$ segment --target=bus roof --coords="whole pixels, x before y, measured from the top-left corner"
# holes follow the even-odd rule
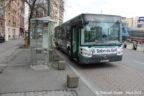
[[[99,16],[103,16],[116,17],[120,18],[122,17],[118,15],[114,15],[102,14],[95,14],[87,13],[83,13],[79,15],[74,17],[71,19],[63,23],[58,26],[57,27],[61,26],[65,24],[69,23],[74,20],[81,17],[82,16],[92,15]]]
[[[79,15],[78,15],[67,21],[59,25],[60,26],[66,24],[75,19],[80,17],[81,16],[83,15],[81,14]],[[58,26],[57,25],[57,27],[58,27]]]

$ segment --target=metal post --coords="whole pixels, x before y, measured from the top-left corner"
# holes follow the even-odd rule
[[[50,0],[48,0],[48,14],[46,15],[50,16],[50,9],[51,5],[50,2],[51,4]]]

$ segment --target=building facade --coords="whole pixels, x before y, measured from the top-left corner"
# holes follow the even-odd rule
[[[127,22],[128,23],[128,27],[131,28],[133,27],[133,18],[124,18],[123,17],[122,22]]]
[[[122,22],[127,22],[129,28],[133,28],[137,30],[144,30],[144,16],[138,16],[134,18],[122,18]]]
[[[51,0],[51,9],[50,7],[51,13],[50,14],[52,19],[54,19],[56,21],[55,26],[57,26],[63,23],[64,13],[64,0]]]
[[[4,29],[5,33],[4,31],[5,36],[5,40],[7,41],[11,39],[15,39],[20,37],[21,35],[22,37],[22,31],[24,31],[24,12],[25,14],[24,9],[24,7],[25,5],[23,0],[0,0],[3,1],[2,4],[3,6],[4,4],[4,8],[2,9],[4,12],[3,11],[4,15],[3,19],[5,23],[4,22],[5,26],[3,27],[5,30]]]
[[[3,6],[4,8],[3,3],[5,1],[1,0],[0,0],[0,36],[5,34],[5,22],[4,15]]]
[[[24,0],[19,0],[19,6],[20,10],[19,11],[20,15],[19,13],[20,23],[20,38],[22,36],[23,37],[24,36],[25,28],[25,4]]]
[[[5,34],[5,20],[2,18],[0,18],[0,36]]]
[[[64,11],[64,0],[50,0],[50,16],[54,21],[55,19],[56,24],[55,22],[54,26],[55,27],[63,23]],[[35,7],[36,11],[35,9],[32,17],[34,18],[38,18],[47,16],[48,10],[48,0],[44,0],[43,2],[37,2],[36,6]]]
[[[144,16],[139,16],[141,17],[136,17],[136,24],[137,28],[144,28]]]

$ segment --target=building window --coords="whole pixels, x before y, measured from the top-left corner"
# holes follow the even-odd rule
[[[1,21],[0,24],[0,34],[3,33],[3,26],[1,25],[3,25]]]
[[[10,25],[10,18],[8,21],[8,25]]]

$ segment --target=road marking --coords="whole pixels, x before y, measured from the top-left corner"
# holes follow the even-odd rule
[[[95,96],[99,95],[100,96],[104,96],[101,94],[96,94],[96,93],[98,90],[87,81],[86,78],[85,78],[74,68],[69,64],[68,65],[72,70],[72,71],[78,75],[81,79],[83,82],[84,84],[85,82],[85,84],[95,95]]]
[[[134,60],[134,62],[140,64],[144,65],[144,63],[140,62],[141,61]]]

